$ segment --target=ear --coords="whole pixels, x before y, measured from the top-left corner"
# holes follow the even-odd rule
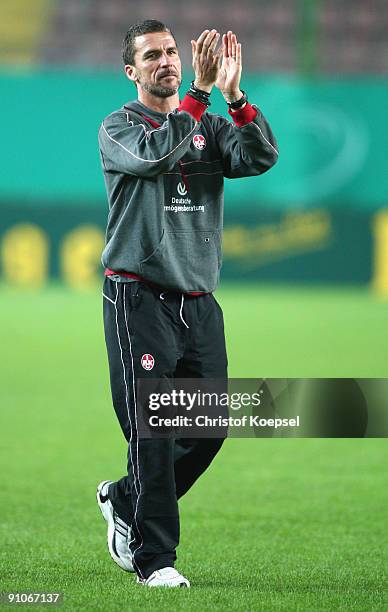
[[[128,79],[134,82],[134,83],[138,83],[137,82],[136,70],[134,66],[130,65],[125,65],[124,67],[124,71]]]

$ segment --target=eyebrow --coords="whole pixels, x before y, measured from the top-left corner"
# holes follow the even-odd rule
[[[157,49],[149,49],[143,53],[143,58],[145,58],[149,55],[154,54],[152,53],[157,53],[161,50]],[[172,50],[177,50],[177,47],[172,45],[173,46],[168,47],[167,50],[167,51]]]

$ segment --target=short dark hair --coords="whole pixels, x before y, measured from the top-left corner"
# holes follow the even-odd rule
[[[131,26],[128,30],[124,39],[122,49],[122,53],[124,65],[134,65],[135,62],[134,57],[136,52],[135,43],[135,38],[148,33],[159,32],[168,32],[173,36],[171,30],[163,23],[157,20],[152,19],[148,19]]]

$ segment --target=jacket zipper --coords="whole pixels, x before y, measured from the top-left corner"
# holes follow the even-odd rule
[[[184,185],[187,192],[189,191],[189,185],[187,177],[184,171],[182,162],[179,159],[178,163],[180,170],[181,178],[182,176],[182,181]],[[145,114],[141,113],[144,119],[145,119],[150,123],[152,127],[156,128],[160,127],[160,124],[155,121],[147,116]]]

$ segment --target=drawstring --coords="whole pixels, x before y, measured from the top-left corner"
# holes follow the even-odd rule
[[[189,327],[185,320],[184,321],[183,314],[184,296],[183,292],[181,295],[180,318],[183,323],[188,330],[189,328]],[[166,292],[161,292],[159,296],[159,299],[164,302],[165,298],[164,296]]]
[[[184,299],[184,294],[182,293],[181,299],[180,316],[181,320],[187,329],[189,329],[189,327],[185,321],[183,317],[183,312],[182,314],[183,309]]]
[[[189,185],[187,177],[184,171],[183,165],[181,161],[178,161],[179,167],[180,167],[180,171],[183,183],[185,187],[187,192],[189,192]]]

